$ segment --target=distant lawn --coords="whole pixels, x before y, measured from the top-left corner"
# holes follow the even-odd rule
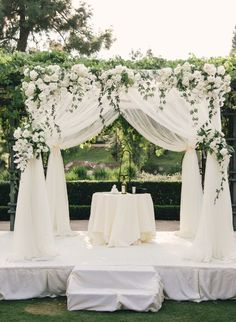
[[[71,322],[75,321],[84,322],[230,322],[236,321],[236,301],[211,301],[199,303],[170,301],[165,301],[161,310],[156,313],[141,313],[126,311],[118,311],[113,313],[107,312],[100,312],[78,311],[69,312],[66,308],[66,298],[46,299],[38,299],[19,301],[0,301],[0,322],[11,322],[15,321],[20,322],[32,322],[36,321],[49,322]]]
[[[90,161],[100,163],[117,163],[113,158],[109,149],[107,148],[102,148],[94,147],[81,149],[77,147],[68,150],[64,152],[63,156],[65,165],[66,164],[72,161]],[[158,173],[163,173],[172,174],[181,171],[181,166],[183,155],[183,153],[179,153],[170,151],[166,151],[164,155],[157,157],[153,155],[144,166],[144,170],[151,173],[157,172]]]
[[[106,163],[111,163],[115,162],[112,156],[110,151],[106,148],[96,148],[98,147],[84,148],[83,149],[76,147],[78,148],[73,148],[68,150],[63,153],[63,157],[64,161],[65,164],[69,162],[77,160],[80,161],[88,161]]]

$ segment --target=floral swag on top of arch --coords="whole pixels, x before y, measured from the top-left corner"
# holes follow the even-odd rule
[[[155,71],[144,71],[132,70],[120,65],[108,70],[94,73],[82,64],[76,64],[66,70],[57,65],[37,66],[31,69],[26,68],[24,72],[25,77],[22,86],[25,97],[25,103],[29,116],[29,123],[24,128],[15,130],[15,161],[22,174],[17,209],[14,244],[15,257],[20,254],[25,258],[38,257],[45,254],[45,243],[34,241],[36,248],[26,255],[25,244],[19,247],[19,240],[22,233],[22,206],[26,188],[35,166],[34,162],[41,162],[40,155],[50,149],[50,153],[47,177],[47,195],[50,218],[46,220],[48,227],[52,224],[54,232],[59,235],[70,234],[68,204],[63,165],[59,150],[79,144],[99,133],[104,126],[112,123],[120,113],[143,135],[153,143],[174,151],[186,151],[183,163],[182,182],[180,235],[184,237],[195,237],[193,244],[192,258],[205,261],[215,258],[229,258],[236,251],[233,233],[231,207],[227,177],[227,168],[232,148],[227,144],[221,131],[220,108],[224,102],[224,95],[230,91],[230,76],[225,74],[225,68],[221,66],[217,67],[211,64],[205,64],[200,70],[187,62],[173,69],[168,67]],[[198,163],[195,149],[204,149],[208,154],[204,194],[202,194]],[[64,201],[60,211],[57,202],[59,185],[63,187],[59,193]],[[224,208],[221,204],[227,200],[227,215],[219,214]],[[36,200],[34,205],[30,203],[31,211],[30,216],[41,200]],[[222,245],[219,247],[219,234],[222,234]],[[207,228],[215,222],[215,229]],[[53,246],[50,235],[48,241]],[[41,172],[41,185],[43,180]],[[50,256],[53,251],[46,254]],[[190,175],[191,169],[194,175]]]

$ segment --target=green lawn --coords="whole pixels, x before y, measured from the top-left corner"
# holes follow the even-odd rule
[[[98,148],[94,147],[88,148],[86,147],[82,149],[77,147],[65,151],[63,155],[64,162],[65,164],[71,161],[79,160],[80,161],[87,161],[98,162],[107,163],[114,162],[114,160],[109,150],[105,148]]]
[[[88,148],[86,147],[82,149],[77,147],[72,149],[65,151],[63,155],[64,163],[66,164],[72,161],[90,161],[100,163],[115,163],[110,151],[106,148],[102,148],[94,147]],[[159,157],[153,156],[149,159],[144,168],[148,170],[146,171],[152,173],[154,172],[172,174],[178,172],[180,172],[181,168],[183,153],[178,153],[170,151],[166,151],[165,154]]]
[[[32,322],[36,321],[49,322],[71,322],[75,321],[84,322],[164,322],[231,322],[236,321],[236,301],[211,301],[199,303],[169,301],[165,301],[161,310],[157,313],[141,313],[126,311],[119,311],[114,313],[106,312],[99,312],[77,311],[69,312],[66,308],[66,298],[56,298],[54,299],[38,299],[19,301],[0,301],[0,322],[7,322],[15,321],[20,322]]]

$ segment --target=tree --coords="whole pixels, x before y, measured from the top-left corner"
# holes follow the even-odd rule
[[[46,35],[49,43],[55,36],[59,36],[63,44],[64,49],[69,51],[75,49],[81,54],[90,55],[99,51],[103,45],[108,49],[111,45],[113,41],[112,36],[112,31],[108,29],[96,35],[89,24],[93,14],[91,9],[85,2],[81,2],[79,7],[76,10],[72,5],[72,0],[0,0],[0,44],[6,49],[22,51],[26,51],[28,45],[30,40],[37,42],[38,36]]]
[[[236,54],[236,25],[233,33],[232,44],[232,46],[230,54],[232,55]]]

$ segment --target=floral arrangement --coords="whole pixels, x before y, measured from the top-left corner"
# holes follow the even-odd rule
[[[35,66],[33,70],[26,68],[24,71],[25,78],[22,84],[22,88],[26,98],[25,102],[27,111],[29,112],[33,120],[35,119],[40,120],[43,127],[53,128],[55,125],[55,117],[57,102],[67,93],[72,93],[72,105],[68,108],[71,112],[78,107],[80,102],[87,91],[92,89],[94,77],[84,65],[80,64],[76,64],[71,67],[71,69],[66,70],[57,65],[50,65],[45,67],[39,66]]]
[[[200,71],[193,65],[186,62],[182,65],[179,65],[173,69],[169,67],[160,69],[157,73],[157,80],[159,84],[160,101],[161,103],[160,108],[162,109],[166,102],[166,94],[173,88],[177,88],[181,94],[182,97],[191,104],[192,108],[190,111],[194,125],[198,125],[198,110],[196,105],[204,99],[208,101],[209,111],[209,118],[211,119],[219,107],[223,106],[224,100],[225,100],[224,95],[231,91],[230,84],[231,79],[229,75],[225,75],[225,70],[224,66],[217,67],[212,64],[205,64]]]
[[[223,133],[217,130],[213,130],[208,122],[207,122],[201,126],[197,133],[197,143],[196,148],[210,153],[211,154],[215,154],[221,170],[221,178],[220,187],[216,190],[216,194],[215,203],[219,196],[220,192],[223,191],[223,185],[226,180],[227,172],[227,168],[231,155],[234,151],[233,147],[227,144]]]
[[[125,66],[119,65],[114,68],[103,72],[98,78],[98,80],[100,87],[99,104],[102,118],[103,107],[102,107],[104,97],[108,100],[110,105],[115,109],[113,110],[120,112],[119,106],[120,102],[120,94],[124,91],[128,91],[129,87],[136,86],[140,94],[146,99],[150,96],[153,96],[156,89],[154,77],[149,73],[135,71],[128,68]]]
[[[210,119],[223,104],[225,99],[224,95],[230,91],[230,83],[231,79],[229,75],[225,75],[225,68],[222,66],[217,67],[212,64],[204,64],[201,69],[197,69],[195,65],[186,62],[174,68],[167,67],[159,70],[155,73],[151,71],[137,71],[129,69],[125,66],[119,65],[114,68],[104,71],[96,76],[86,67],[82,64],[77,64],[68,69],[64,69],[57,65],[51,65],[44,67],[40,66],[36,66],[31,70],[27,67],[24,72],[25,77],[22,86],[26,99],[25,103],[28,111],[33,119],[41,120],[42,126],[52,128],[56,126],[55,122],[58,102],[68,91],[72,96],[72,104],[67,108],[71,113],[78,107],[86,92],[90,91],[94,86],[98,87],[100,92],[98,104],[102,115],[104,100],[108,100],[110,105],[117,111],[119,111],[120,95],[123,91],[127,91],[131,87],[136,87],[144,99],[154,95],[157,88],[158,88],[160,99],[160,107],[162,110],[166,102],[166,95],[172,88],[176,88],[184,99],[193,107],[190,110],[194,126],[198,124],[198,109],[197,104],[204,100],[208,101]]]
[[[14,162],[17,164],[16,168],[23,172],[28,164],[28,161],[34,157],[39,158],[42,152],[48,152],[48,148],[45,142],[45,134],[43,130],[39,129],[34,129],[28,124],[22,128],[18,127],[14,132],[14,137],[16,140],[13,149],[15,152],[14,158]]]

